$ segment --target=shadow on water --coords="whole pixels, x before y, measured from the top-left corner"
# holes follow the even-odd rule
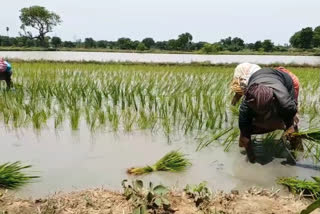
[[[280,163],[286,165],[290,165],[306,169],[311,169],[316,171],[320,171],[320,166],[318,165],[311,164],[305,163],[300,163],[295,161],[293,156],[290,151],[286,148],[285,144],[280,140],[276,140],[272,142],[264,143],[260,141],[255,140],[252,145],[254,153],[256,157],[256,162],[262,165],[265,165],[271,163],[275,158],[286,159]]]
[[[306,164],[300,163],[296,163],[296,166],[299,167],[307,169],[311,169],[316,171],[320,171],[320,166],[318,165]]]
[[[276,140],[272,142],[264,143],[263,141],[255,140],[252,144],[253,151],[255,155],[256,159],[256,162],[262,165],[265,165],[272,162],[275,158],[283,158],[287,159],[288,163],[291,163],[292,161],[291,155],[284,145],[280,140]]]

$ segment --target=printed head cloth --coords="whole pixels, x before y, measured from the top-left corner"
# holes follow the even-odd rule
[[[234,75],[231,86],[231,90],[236,93],[243,95],[247,89],[248,81],[252,74],[261,69],[261,67],[255,64],[247,63],[243,63],[241,64],[240,64],[235,68]]]

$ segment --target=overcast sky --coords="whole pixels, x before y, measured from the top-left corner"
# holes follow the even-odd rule
[[[0,34],[6,35],[5,26],[10,27],[10,36],[17,36],[20,30],[19,9],[35,5],[44,6],[48,9],[55,12],[61,16],[63,23],[55,29],[51,36],[58,36],[65,40],[83,39],[87,37],[92,37],[96,40],[114,40],[123,37],[140,40],[146,37],[151,37],[157,40],[166,40],[177,37],[180,33],[189,32],[193,35],[194,41],[203,41],[214,42],[229,36],[243,38],[247,43],[265,39],[271,39],[277,44],[287,43],[291,35],[302,28],[308,26],[315,27],[320,25],[320,0],[204,0],[82,0],[10,0],[2,3],[0,15]]]

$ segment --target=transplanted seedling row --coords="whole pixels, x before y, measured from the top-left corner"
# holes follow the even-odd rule
[[[14,77],[15,91],[0,90],[0,118],[6,126],[11,128],[28,127],[33,126],[37,131],[47,126],[59,129],[69,127],[73,130],[79,130],[83,121],[92,132],[99,130],[128,132],[139,130],[148,130],[165,134],[170,141],[170,136],[177,134],[191,136],[201,141],[198,150],[210,145],[213,141],[224,145],[227,152],[236,140],[239,133],[237,128],[238,112],[236,107],[231,107],[230,103],[231,99],[229,86],[233,73],[233,67],[188,65],[181,66],[165,65],[80,64],[66,63],[16,63]],[[288,68],[300,77],[301,87],[299,110],[301,124],[308,124],[307,129],[316,125],[320,122],[316,116],[319,112],[319,80],[313,77],[318,76],[319,70],[311,68]]]

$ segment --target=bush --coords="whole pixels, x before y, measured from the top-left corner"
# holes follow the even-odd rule
[[[137,45],[137,50],[142,51],[144,51],[148,49],[144,43],[139,43],[138,47]]]
[[[213,52],[213,48],[211,44],[207,43],[199,50],[203,53],[207,53],[205,54],[212,53]]]
[[[209,54],[210,53],[216,53],[223,50],[222,46],[218,43],[211,44],[207,43],[199,50],[203,53]]]

